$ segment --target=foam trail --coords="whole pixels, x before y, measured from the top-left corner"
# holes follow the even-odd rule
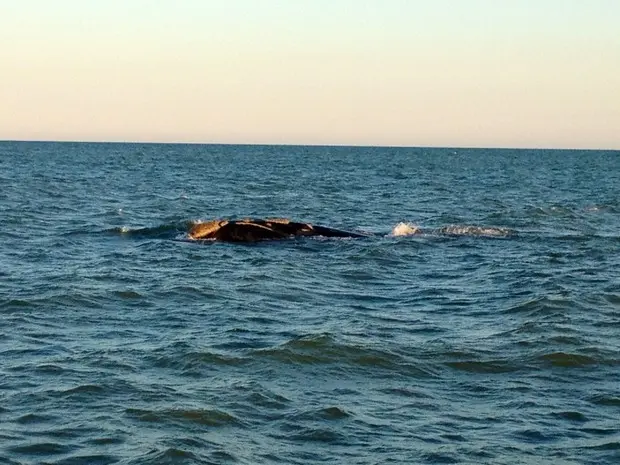
[[[417,234],[421,232],[420,228],[416,225],[412,223],[401,222],[394,227],[391,234],[393,236],[408,236]]]
[[[437,232],[441,234],[461,236],[478,236],[501,237],[510,236],[512,232],[509,228],[495,227],[486,227],[466,225],[450,225],[438,229]]]

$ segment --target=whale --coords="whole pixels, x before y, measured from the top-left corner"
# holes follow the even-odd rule
[[[269,218],[265,219],[253,218],[244,218],[242,219],[217,219],[204,222],[193,223],[187,233],[187,239],[195,241],[214,241],[250,243],[259,241],[287,239],[298,237],[307,237],[318,236],[330,238],[364,238],[382,236],[378,234],[354,232],[303,222],[294,221],[287,218]],[[486,237],[510,237],[516,235],[516,231],[503,227],[492,227],[468,225],[450,225],[432,229],[423,229],[412,223],[401,222],[394,227],[390,234],[384,237],[415,236],[419,235],[452,237],[457,236]]]
[[[285,218],[269,218],[265,219],[249,218],[236,220],[218,219],[197,223],[190,227],[187,235],[190,240],[207,240],[229,242],[255,242],[269,240],[279,240],[300,237],[307,237],[318,236],[332,238],[357,238],[368,237],[367,235],[304,222],[298,222]]]

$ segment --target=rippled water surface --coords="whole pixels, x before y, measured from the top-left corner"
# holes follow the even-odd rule
[[[36,143],[0,143],[0,463],[13,464],[382,464],[386,463],[599,464],[620,463],[620,152],[561,151]],[[186,240],[187,228],[197,220],[279,216],[373,234],[363,239],[310,238],[253,244],[199,243]],[[419,235],[395,236],[389,233],[401,222],[421,227]]]

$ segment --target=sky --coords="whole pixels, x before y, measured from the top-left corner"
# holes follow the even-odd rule
[[[620,149],[620,0],[75,0],[0,0],[0,140],[53,140],[417,146],[468,147],[522,147]]]

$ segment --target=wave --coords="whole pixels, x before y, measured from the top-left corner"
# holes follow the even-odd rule
[[[461,371],[473,373],[483,373],[487,374],[492,373],[508,373],[520,370],[522,367],[518,364],[505,360],[465,360],[461,361],[453,361],[444,363],[449,367]]]
[[[6,450],[13,454],[28,455],[38,456],[47,455],[55,455],[68,454],[74,451],[77,447],[54,442],[35,442],[10,447]]]
[[[524,314],[532,317],[537,316],[543,316],[548,314],[551,312],[561,312],[568,311],[575,308],[582,308],[582,304],[577,300],[565,297],[551,296],[541,296],[520,302],[503,311],[507,314]]]
[[[186,234],[190,226],[195,223],[191,221],[184,221],[178,222],[165,223],[157,226],[149,227],[141,227],[135,228],[124,226],[116,227],[103,231],[108,234],[115,235],[131,238],[138,238],[145,239],[149,238],[160,239],[172,239],[178,237],[179,235]]]
[[[140,421],[162,423],[169,421],[184,423],[185,422],[194,423],[213,427],[231,425],[240,425],[241,421],[233,415],[224,411],[217,409],[212,409],[188,408],[186,409],[178,408],[158,410],[154,410],[135,408],[127,408],[126,413],[130,416]]]
[[[304,365],[333,365],[355,367],[362,369],[378,369],[403,373],[419,377],[426,377],[434,375],[405,357],[386,349],[378,348],[357,344],[337,341],[330,333],[306,335],[294,338],[278,346],[254,350],[250,355],[255,359],[269,359],[283,364]]]
[[[607,360],[577,353],[551,352],[539,356],[538,358],[541,362],[549,364],[555,367],[571,368],[574,367],[584,367],[604,363],[616,364],[614,360]]]
[[[535,206],[531,205],[527,207],[525,211],[530,215],[537,217],[555,217],[576,218],[582,214],[603,213],[618,213],[620,210],[620,202],[616,201],[604,202],[594,203],[582,206],[572,205],[560,205],[560,204],[541,206]]]
[[[472,355],[463,359],[442,361],[443,365],[451,369],[464,372],[485,374],[498,373],[508,373],[520,371],[541,371],[545,372],[550,368],[573,369],[582,369],[597,366],[617,367],[620,361],[613,356],[600,353],[588,355],[577,352],[569,352],[555,351],[529,355],[524,358],[519,357],[511,358],[487,359],[481,355]],[[598,401],[614,405],[618,402],[618,397],[603,397]]]

